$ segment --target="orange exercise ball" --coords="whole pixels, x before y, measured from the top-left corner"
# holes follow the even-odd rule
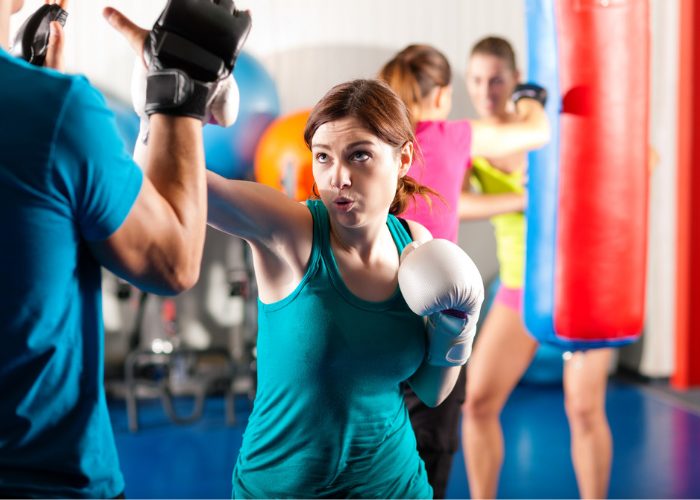
[[[306,200],[311,195],[313,186],[312,161],[312,156],[304,141],[303,134],[304,128],[311,110],[305,110],[280,117],[272,122],[263,134],[256,149],[254,167],[256,180],[281,191],[298,201]]]

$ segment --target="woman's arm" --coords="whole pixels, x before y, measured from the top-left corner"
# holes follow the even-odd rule
[[[500,157],[536,149],[546,144],[550,139],[549,122],[544,108],[537,100],[529,98],[522,98],[516,104],[516,116],[514,121],[503,123],[493,123],[480,120],[470,120],[472,128],[472,156]]]
[[[253,182],[230,180],[207,170],[208,224],[215,228],[227,233],[241,238],[253,244],[260,244],[272,248],[286,241],[293,241],[299,239],[299,231],[308,225],[310,214],[307,208],[268,186]]]
[[[458,378],[461,366],[445,367],[434,366],[424,362],[415,373],[408,381],[409,385],[421,401],[429,407],[435,407],[442,403],[451,393]]]
[[[426,325],[426,334],[428,338],[428,350],[422,364],[407,381],[420,400],[428,406],[435,407],[444,401],[452,391],[459,375],[461,366],[469,356],[483,297],[483,283],[476,267],[466,254],[454,244],[443,240],[433,240],[428,230],[416,222],[408,221],[415,242],[403,252],[399,281],[403,296],[413,311],[430,318]],[[444,310],[429,314],[430,310],[435,308]]]
[[[463,191],[460,195],[458,203],[458,216],[460,220],[472,220],[488,218],[502,214],[516,212],[523,212],[526,207],[526,195],[518,193],[486,194],[477,194],[467,191]]]
[[[288,295],[302,279],[307,267],[313,243],[313,223],[311,214],[306,206],[267,186],[251,182],[228,180],[212,172],[207,172],[208,212],[208,222],[212,227],[246,240],[251,246],[253,261],[260,299],[266,302],[274,302]]]

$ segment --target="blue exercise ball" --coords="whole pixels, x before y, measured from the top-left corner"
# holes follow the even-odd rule
[[[225,128],[213,125],[204,126],[204,145],[207,168],[225,177],[232,179],[253,179],[254,158],[257,145],[263,133],[271,122],[280,115],[280,104],[276,85],[261,63],[248,53],[242,52],[237,59],[234,74],[240,93],[240,104],[238,118],[232,127]]]
[[[108,107],[114,114],[119,134],[128,149],[132,154],[139,132],[140,121],[138,116],[134,111],[131,103],[122,100],[111,95],[105,95],[106,103]]]
[[[541,343],[530,365],[522,377],[521,382],[526,384],[553,385],[558,385],[562,384],[563,378],[563,357],[564,351],[560,348],[547,343]]]

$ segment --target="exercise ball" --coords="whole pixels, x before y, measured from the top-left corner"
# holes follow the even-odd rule
[[[139,132],[140,121],[138,115],[135,113],[131,104],[111,95],[105,95],[105,99],[107,106],[114,114],[119,135],[124,142],[128,150],[133,153],[134,148]]]
[[[227,178],[252,180],[255,151],[260,138],[268,126],[279,114],[280,105],[276,85],[267,71],[252,55],[242,52],[237,59],[233,74],[238,86],[240,97],[240,102],[238,118],[232,126],[225,128],[214,125],[208,125],[203,128],[204,146],[207,168]]]
[[[306,200],[311,194],[314,181],[312,170],[312,155],[304,141],[303,134],[304,128],[311,110],[303,110],[277,119],[267,128],[260,140],[255,155],[255,179],[259,182],[270,186],[283,192],[298,201]]]
[[[546,343],[540,344],[530,365],[521,378],[521,382],[527,384],[552,385],[558,385],[562,384],[563,378],[563,357],[564,351],[559,347]]]

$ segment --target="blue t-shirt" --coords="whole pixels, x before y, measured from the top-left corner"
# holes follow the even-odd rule
[[[233,476],[233,494],[237,498],[431,498],[432,492],[409,419],[400,384],[414,374],[424,360],[426,341],[423,320],[409,309],[398,288],[390,299],[378,302],[365,301],[351,292],[344,283],[331,248],[329,219],[323,203],[316,200],[307,202],[313,217],[313,245],[307,271],[298,287],[286,298],[271,304],[259,303],[258,354],[258,384],[254,408],[247,425]],[[399,253],[411,239],[395,217],[388,215],[387,224]]]
[[[120,141],[113,114],[106,108],[104,98],[83,78],[34,67],[0,50],[0,236],[0,446],[0,495],[101,498],[118,496],[124,488],[103,389],[103,339],[100,268],[85,242],[108,238],[124,221],[140,191],[143,175]]]

